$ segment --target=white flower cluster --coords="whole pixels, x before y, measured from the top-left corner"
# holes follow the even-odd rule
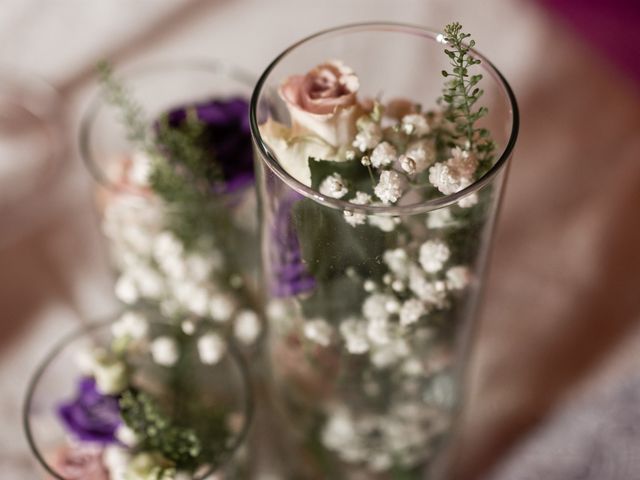
[[[379,124],[373,121],[367,116],[362,116],[357,123],[358,132],[352,144],[355,148],[362,152],[366,152],[368,150],[373,149],[383,140],[382,130]]]
[[[475,155],[458,147],[456,147],[451,150],[451,158],[444,162],[439,162],[433,165],[429,171],[429,181],[441,192],[446,195],[455,193],[467,187],[473,182],[475,173],[478,167],[478,161]],[[459,202],[460,207],[467,208],[477,203],[477,196],[474,194],[467,197]]]
[[[179,239],[165,227],[163,219],[163,205],[158,199],[150,195],[145,197],[120,193],[109,200],[104,213],[103,229],[110,242],[111,251],[120,272],[115,288],[116,295],[124,304],[132,305],[143,299],[158,304],[163,314],[170,317],[187,316],[191,315],[203,318],[210,318],[217,322],[231,324],[236,337],[244,344],[252,344],[261,333],[261,324],[255,312],[241,309],[233,288],[221,273],[225,266],[223,253],[210,242],[187,250]]]
[[[337,173],[334,173],[324,179],[321,183],[319,187],[319,192],[324,195],[333,198],[339,199],[343,197],[348,193],[348,189],[341,175]]]
[[[458,265],[445,268],[450,256],[450,248],[441,240],[427,240],[420,246],[417,261],[412,259],[406,249],[398,248],[385,251],[382,258],[389,271],[384,277],[384,285],[379,287],[372,281],[365,282],[364,288],[369,294],[362,306],[362,318],[350,317],[341,322],[338,329],[346,350],[352,354],[361,354],[368,353],[373,366],[377,368],[386,368],[396,364],[411,355],[411,349],[406,337],[405,329],[416,324],[432,311],[445,309],[449,305],[448,294],[465,289],[471,280],[470,270],[466,266]],[[317,330],[315,323],[313,329]]]
[[[358,212],[346,210],[345,209],[344,214],[345,221],[350,225],[354,227],[365,223],[367,219],[367,215],[361,212]],[[353,199],[350,200],[350,203],[357,205],[367,205],[371,203],[371,197],[368,193],[357,191]]]
[[[449,423],[449,414],[441,410],[426,408],[422,402],[414,400],[394,403],[389,413],[382,415],[350,411],[344,406],[337,407],[332,410],[322,432],[322,442],[325,447],[335,452],[344,462],[365,464],[372,472],[381,472],[389,470],[396,462],[403,468],[409,468],[419,464],[431,456],[430,445],[446,428]]]
[[[375,195],[385,204],[389,204],[397,202],[403,194],[403,183],[402,178],[399,173],[393,170],[385,170],[381,172],[379,181],[374,190]]]

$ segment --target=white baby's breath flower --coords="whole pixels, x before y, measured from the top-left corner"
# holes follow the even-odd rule
[[[75,363],[81,373],[86,376],[93,375],[93,371],[95,366],[95,358],[94,353],[91,347],[87,346],[84,346],[78,350],[75,355],[74,358]]]
[[[406,289],[406,285],[405,284],[402,280],[396,279],[391,284],[392,289],[396,292],[402,292]]]
[[[276,321],[281,320],[288,317],[289,311],[287,305],[284,301],[279,299],[275,299],[270,301],[267,306],[266,310],[267,318],[271,320]]]
[[[211,296],[209,302],[209,314],[214,321],[221,322],[227,322],[232,316],[236,308],[236,303],[232,295],[224,293],[216,293]]]
[[[151,356],[156,364],[167,367],[173,366],[177,361],[179,357],[179,351],[177,342],[174,338],[166,336],[162,336],[152,340],[150,347]]]
[[[421,265],[424,270],[429,273],[434,273],[440,271],[443,267],[445,262],[449,259],[450,251],[447,245],[443,242],[439,240],[430,240],[423,243],[420,248],[419,259]]]
[[[146,298],[157,299],[163,295],[165,289],[164,278],[154,269],[146,265],[140,265],[128,271],[128,273],[134,281],[141,296]]]
[[[383,260],[394,275],[398,278],[403,279],[407,278],[409,269],[409,260],[406,251],[402,248],[398,248],[396,249],[384,251]]]
[[[142,222],[138,222],[135,218],[134,223],[122,225],[120,234],[123,241],[126,244],[135,252],[144,255],[146,255],[152,247],[153,243],[153,237]]]
[[[153,256],[164,274],[173,279],[185,279],[188,275],[186,260],[184,253],[184,248],[182,243],[172,232],[164,231],[159,234],[154,241],[153,250]]]
[[[128,179],[130,183],[137,186],[144,187],[148,186],[150,177],[152,170],[152,160],[149,155],[142,151],[135,151],[131,158],[131,167],[128,173]]]
[[[153,248],[153,253],[155,260],[161,263],[163,260],[168,257],[182,256],[184,249],[182,242],[171,232],[167,231],[164,231],[155,238]]]
[[[429,281],[425,278],[424,273],[421,269],[415,266],[410,269],[409,278],[409,288],[419,299],[423,301],[428,312],[430,307],[442,308],[445,304],[446,300],[446,286],[444,282],[440,281]]]
[[[309,340],[323,347],[329,347],[333,333],[333,328],[325,319],[314,319],[309,321],[305,322],[304,329],[304,336]]]
[[[430,167],[429,172],[429,182],[437,188],[442,194],[449,195],[458,192],[470,184],[469,180],[456,174],[449,166],[442,162],[439,162]]]
[[[399,302],[396,298],[392,298],[385,303],[385,307],[388,313],[392,315],[398,313],[400,309],[401,306]]]
[[[333,411],[329,416],[329,418],[322,431],[322,441],[323,445],[331,450],[337,451],[341,451],[357,441],[357,434],[351,417],[346,409],[340,408]]]
[[[198,253],[192,253],[185,258],[185,263],[187,274],[192,281],[201,282],[208,280],[213,270],[213,264],[209,257]]]
[[[132,304],[136,302],[139,298],[139,292],[137,288],[134,280],[128,274],[123,274],[117,279],[115,287],[115,294],[117,298],[126,304]]]
[[[362,308],[362,313],[367,320],[380,319],[386,319],[390,316],[386,306],[389,301],[394,300],[392,296],[380,293],[374,293],[367,297],[363,303]]]
[[[397,224],[394,217],[387,216],[381,215],[368,215],[368,221],[370,225],[379,229],[384,232],[390,232],[394,230]]]
[[[379,168],[388,166],[392,164],[396,161],[397,157],[397,153],[395,147],[388,142],[384,141],[376,146],[371,154],[370,158],[371,164],[374,168]]]
[[[390,170],[386,170],[381,172],[379,181],[374,190],[375,195],[385,204],[389,204],[397,202],[403,194],[402,178],[396,171]]]
[[[429,133],[430,129],[426,119],[424,115],[415,113],[417,114],[411,114],[405,115],[402,119],[402,123],[401,127],[404,132],[410,135],[422,136]]]
[[[478,165],[477,158],[472,154],[457,147],[451,150],[452,157],[445,162],[440,162],[433,165],[429,171],[429,181],[445,195],[453,194],[469,186],[473,182],[473,178]]]
[[[359,130],[353,142],[352,146],[361,151],[362,152],[375,148],[382,140],[382,130],[378,124],[370,120],[368,117],[361,117],[358,121],[358,126]]]
[[[456,171],[458,175],[467,178],[471,181],[478,167],[478,161],[475,155],[471,154],[469,151],[463,150],[459,147],[451,148],[451,157],[447,161],[447,165],[452,169]]]
[[[260,334],[262,329],[260,319],[254,311],[250,310],[241,310],[236,317],[234,324],[234,334],[239,341],[246,345],[250,345],[253,344]]]
[[[195,333],[196,329],[196,324],[191,320],[186,320],[181,323],[181,330],[187,335],[192,335]]]
[[[205,316],[208,312],[209,307],[210,295],[206,288],[197,286],[191,290],[191,294],[183,301],[183,305],[191,312],[199,316]]]
[[[376,286],[375,282],[369,279],[368,279],[364,281],[363,287],[366,292],[372,292],[376,290]]]
[[[412,376],[416,377],[421,375],[425,372],[421,361],[417,358],[409,358],[402,364],[402,373],[408,376]]]
[[[367,336],[372,345],[387,345],[392,339],[392,335],[391,326],[387,318],[383,317],[376,318],[371,318],[367,324]]]
[[[187,278],[187,266],[184,258],[181,253],[178,255],[170,255],[162,258],[162,260],[157,260],[161,270],[165,275],[171,279],[183,280],[183,279]]]
[[[337,173],[334,173],[324,179],[321,183],[319,187],[319,192],[324,195],[333,198],[339,199],[345,196],[348,192],[348,190],[343,179],[341,175]]]
[[[446,280],[447,288],[451,290],[461,290],[467,287],[470,282],[471,278],[471,273],[468,267],[464,266],[455,266],[448,269],[446,273]]]
[[[373,351],[372,352],[370,358],[374,366],[380,369],[384,369],[397,363],[405,358],[409,355],[410,351],[409,347],[404,339],[400,338],[396,338],[385,344],[380,346]]]
[[[121,443],[129,447],[135,447],[139,441],[137,434],[129,427],[125,424],[120,424],[117,428],[115,434],[116,439]]]
[[[461,208],[469,208],[477,204],[478,200],[478,195],[474,192],[460,199],[457,203],[457,205]]]
[[[405,156],[413,160],[415,164],[415,173],[420,173],[427,169],[431,165],[432,165],[435,159],[435,149],[432,141],[424,139],[425,140],[417,140],[409,144],[405,153]]]
[[[354,318],[350,318],[341,322],[339,329],[345,343],[345,347],[348,352],[352,354],[361,354],[366,352],[369,350],[369,346],[367,332],[367,324],[362,320]]]
[[[455,222],[448,207],[444,207],[430,212],[428,214],[426,222],[427,227],[431,229],[439,229],[449,227],[455,224]]]
[[[400,324],[403,326],[407,326],[415,323],[426,313],[426,309],[423,303],[419,300],[415,298],[412,298],[405,301],[402,305],[399,316],[400,318]]]
[[[197,346],[199,357],[202,363],[208,365],[212,365],[216,364],[221,360],[225,353],[227,348],[225,341],[221,336],[213,332],[209,332],[200,337],[197,342]]]
[[[122,338],[126,337],[132,339],[138,340],[143,339],[147,335],[149,328],[148,320],[139,312],[127,311],[120,318],[120,319],[112,324],[111,329],[112,335],[116,338]]]
[[[127,471],[129,463],[131,459],[131,454],[129,449],[119,445],[115,444],[105,446],[103,453],[102,460],[105,466],[108,468],[110,476],[110,480],[127,480]]]
[[[345,211],[344,214],[345,221],[353,227],[364,224],[366,221],[366,214],[359,212]],[[353,199],[350,200],[350,203],[357,205],[366,205],[371,203],[371,196],[367,193],[358,191]]]
[[[96,383],[96,389],[101,393],[107,395],[114,395],[120,393],[126,388],[128,380],[127,373],[127,368],[123,361],[113,359],[103,352],[97,352],[94,364],[93,372]]]

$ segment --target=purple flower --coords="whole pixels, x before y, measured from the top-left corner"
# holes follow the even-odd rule
[[[188,109],[195,109],[197,118],[204,124],[203,147],[211,152],[212,161],[217,162],[221,168],[224,179],[224,186],[220,192],[220,187],[216,185],[212,186],[215,192],[221,193],[231,193],[249,186],[254,182],[254,176],[252,146],[249,121],[249,106],[247,100],[239,97],[235,97],[227,99],[212,99],[204,102],[178,107],[168,112],[169,126],[178,127],[186,119]]]
[[[115,433],[118,427],[122,422],[119,406],[119,401],[117,396],[104,395],[97,391],[95,379],[91,377],[84,377],[78,382],[77,397],[73,400],[59,406],[58,411],[59,416],[67,430],[75,436],[78,440],[102,443],[116,443]]]
[[[291,190],[285,193],[282,202],[277,206],[274,220],[271,229],[272,249],[270,253],[270,265],[272,294],[278,297],[287,297],[312,290],[316,284],[315,279],[309,274],[303,261],[297,232],[293,224],[291,211],[296,202],[304,198],[299,194]]]

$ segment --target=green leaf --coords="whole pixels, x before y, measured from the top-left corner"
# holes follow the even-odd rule
[[[138,446],[144,450],[157,452],[181,468],[193,469],[198,466],[203,447],[195,432],[191,429],[176,426],[171,419],[162,412],[157,404],[145,393],[128,390],[123,393],[120,399],[121,415],[126,425],[134,431],[142,443]]]
[[[378,278],[383,271],[382,262],[382,257],[385,247],[385,233],[378,229],[365,224],[360,226],[352,227],[345,220],[341,211],[326,207],[308,199],[303,199],[294,205],[292,214],[294,224],[300,244],[303,260],[309,271],[317,280],[322,281],[344,276],[347,269],[352,268],[362,276]]]

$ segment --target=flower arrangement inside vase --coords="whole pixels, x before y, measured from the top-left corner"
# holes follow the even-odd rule
[[[397,479],[430,463],[451,431],[459,402],[461,356],[455,350],[476,300],[484,250],[499,193],[490,185],[482,189],[477,185],[496,164],[496,146],[483,120],[489,109],[479,105],[483,75],[474,69],[482,62],[459,24],[448,25],[437,39],[452,67],[436,73],[445,80],[442,94],[429,109],[415,99],[359,96],[362,79],[342,60],[325,61],[305,74],[282,77],[277,87],[268,85],[269,76],[279,65],[266,72],[253,98],[256,106],[254,130],[260,162],[264,264],[270,295],[269,308],[271,365],[281,406],[305,450],[309,477],[350,478],[342,469]],[[354,38],[362,27],[356,26],[344,38]],[[326,458],[337,456],[339,467]],[[277,89],[278,100],[267,95]],[[279,60],[289,70],[284,54]],[[305,41],[295,47],[304,50]]]
[[[90,326],[68,338],[56,349],[35,377],[29,392],[25,411],[28,436],[32,446],[54,478],[69,480],[160,480],[205,479],[213,472],[220,472],[246,436],[251,414],[251,399],[246,370],[239,355],[212,323],[204,321],[187,333],[177,325],[165,323],[147,312],[129,309],[115,321]],[[43,402],[54,405],[53,412],[39,407]],[[60,385],[50,388],[52,381]]]
[[[146,119],[144,109],[128,91],[128,85],[113,74],[107,65],[102,70],[103,98],[119,112],[132,152],[119,157],[109,167],[110,188],[102,195],[103,225],[118,272],[115,293],[127,305],[143,304],[159,309],[165,317],[192,322],[206,317],[222,325],[243,344],[252,345],[262,330],[256,290],[257,249],[253,162],[248,121],[248,101],[237,95],[201,99],[167,108],[152,121]]]

